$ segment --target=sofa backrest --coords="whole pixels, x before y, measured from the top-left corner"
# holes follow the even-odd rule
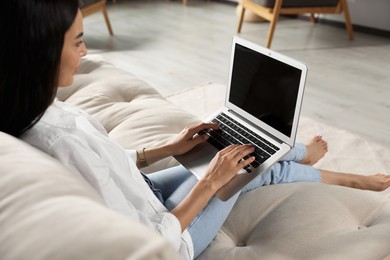
[[[135,149],[155,147],[159,146],[165,143],[178,133],[185,127],[200,121],[200,119],[173,104],[163,97],[151,86],[131,73],[118,68],[107,62],[98,55],[89,55],[83,58],[77,75],[72,86],[59,89],[57,95],[58,99],[77,106],[81,108],[99,121],[105,128],[111,138],[127,149]],[[152,172],[177,165],[177,161],[170,157],[155,163],[148,167],[143,169],[144,172]]]

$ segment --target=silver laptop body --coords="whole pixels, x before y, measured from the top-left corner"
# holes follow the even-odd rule
[[[258,163],[241,170],[231,181],[220,189],[216,194],[218,198],[224,201],[228,199],[243,188],[248,183],[281,159],[294,146],[302,102],[307,72],[307,66],[303,63],[291,58],[238,37],[233,37],[229,77],[224,107],[220,109],[205,119],[206,123],[211,121],[219,123],[226,120],[228,124],[225,128],[230,131],[231,122],[237,122],[246,129],[234,132],[234,136],[239,136],[239,141],[234,140],[230,143],[254,143],[256,150],[260,152]],[[179,162],[193,173],[198,179],[202,178],[211,160],[222,147],[221,142],[212,138],[219,133],[205,133],[211,135],[208,142],[202,143],[186,154],[175,157]],[[271,148],[265,148],[256,145],[257,141],[252,142],[253,137],[243,138],[250,133],[257,135],[256,139],[264,138]],[[236,130],[236,124],[232,127]]]

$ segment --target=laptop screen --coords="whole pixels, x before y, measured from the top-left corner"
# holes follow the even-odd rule
[[[259,50],[257,48],[245,46],[236,42],[233,46],[233,50],[230,80],[230,88],[228,94],[228,102],[272,128],[289,138],[295,138],[293,129],[294,123],[298,124],[295,116],[299,116],[300,104],[296,105],[299,100],[300,87],[304,82],[306,75],[301,74],[307,71],[293,62],[288,62],[289,58],[264,48]]]

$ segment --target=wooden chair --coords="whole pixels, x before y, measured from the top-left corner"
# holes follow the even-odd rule
[[[307,13],[311,15],[311,21],[314,23],[318,22],[314,14],[335,14],[344,13],[346,29],[347,29],[349,40],[354,40],[354,35],[349,13],[347,2],[347,0],[242,0],[241,5],[243,6],[239,16],[237,32],[240,33],[246,8],[270,23],[266,44],[266,48],[270,48],[277,21],[280,14],[303,14]]]
[[[82,14],[85,18],[87,16],[101,11],[103,14],[108,30],[110,35],[113,35],[113,31],[111,25],[108,15],[106,5],[106,0],[84,0],[82,1],[81,10]]]

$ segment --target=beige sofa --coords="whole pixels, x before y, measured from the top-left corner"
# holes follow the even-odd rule
[[[105,207],[102,200],[85,181],[74,176],[58,162],[28,145],[0,132],[0,259],[179,259],[167,242],[154,232]],[[207,259],[383,259],[390,254],[390,190],[379,193],[328,185],[308,183],[297,183],[264,187],[249,193],[240,198],[228,219],[210,246],[199,258]],[[82,64],[74,85],[58,93],[59,99],[78,105],[101,121],[111,137],[127,148],[150,147],[164,142],[187,125],[199,120],[197,116],[201,116],[222,102],[224,86],[217,84],[192,88],[177,94],[164,98],[152,88],[134,76],[118,69],[90,55]],[[323,125],[306,118],[302,118],[299,132],[300,138],[308,138],[320,127],[327,135],[331,150],[318,166],[338,170],[359,171],[363,173],[390,171],[390,153],[388,149],[361,139],[349,133]],[[147,168],[152,171],[177,164],[173,158],[169,158]],[[356,152],[361,148],[369,148],[369,156]]]

